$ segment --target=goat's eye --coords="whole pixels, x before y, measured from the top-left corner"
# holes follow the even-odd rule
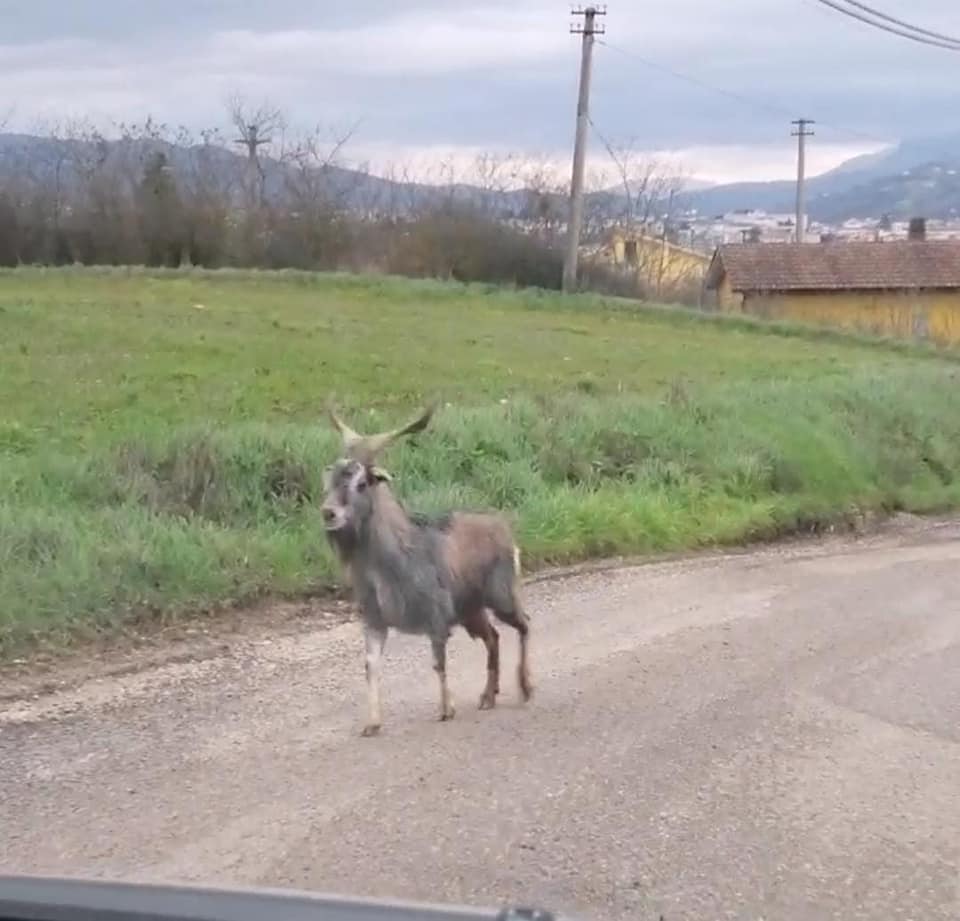
[[[367,488],[367,484],[366,480],[359,480],[356,485],[356,490],[359,492],[363,492]]]

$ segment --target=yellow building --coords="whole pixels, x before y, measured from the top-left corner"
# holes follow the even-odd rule
[[[780,320],[821,325],[883,336],[927,340],[943,345],[960,343],[960,240],[936,241],[920,239],[877,242],[843,241],[801,245],[752,243],[721,245],[714,254],[704,285],[716,309]]]
[[[708,255],[669,242],[663,239],[639,233],[630,233],[618,230],[611,234],[603,251],[605,259],[620,268],[634,272],[653,291],[668,291],[684,288],[699,288],[711,261]]]

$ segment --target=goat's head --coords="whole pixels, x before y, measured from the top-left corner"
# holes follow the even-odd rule
[[[327,408],[331,422],[342,438],[344,452],[325,472],[325,498],[321,509],[328,532],[355,531],[371,514],[373,506],[372,493],[378,484],[390,481],[390,475],[376,463],[378,456],[400,437],[422,431],[428,425],[436,404],[431,404],[413,421],[397,429],[370,435],[361,435],[346,424],[338,415],[332,405]]]

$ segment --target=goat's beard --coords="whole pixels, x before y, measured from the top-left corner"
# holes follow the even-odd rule
[[[358,534],[354,525],[348,521],[334,529],[325,529],[327,539],[332,548],[340,559],[345,562],[350,560],[356,552],[358,544]]]

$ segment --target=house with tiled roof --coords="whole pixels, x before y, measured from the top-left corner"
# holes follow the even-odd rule
[[[715,252],[705,278],[705,289],[714,307],[720,311],[744,313],[779,320],[822,325],[883,336],[928,340],[941,344],[960,343],[960,240],[926,240],[921,223],[913,228],[912,239],[889,241],[836,241],[806,244],[754,243],[720,245]]]

